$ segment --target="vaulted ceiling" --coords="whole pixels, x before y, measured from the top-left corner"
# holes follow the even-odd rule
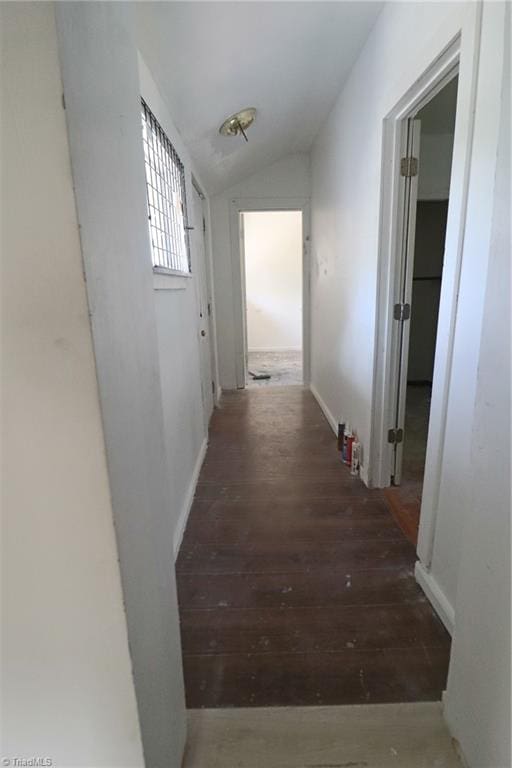
[[[138,45],[162,92],[168,101],[173,119],[190,152],[208,193],[219,192],[288,153],[308,151],[315,136],[328,114],[382,7],[382,3],[362,2],[145,2],[137,5]],[[220,137],[218,129],[225,117],[249,105],[258,109],[257,119],[249,132],[248,145],[242,137]]]

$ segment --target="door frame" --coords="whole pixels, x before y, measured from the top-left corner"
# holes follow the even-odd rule
[[[392,369],[396,345],[392,303],[397,294],[398,262],[401,244],[400,215],[403,191],[399,169],[404,125],[452,79],[459,74],[457,105],[443,271],[438,323],[430,415],[417,555],[427,568],[431,565],[439,496],[454,342],[469,180],[478,58],[474,54],[474,40],[467,40],[464,51],[460,32],[404,95],[384,120],[381,186],[381,200],[373,399],[369,470],[369,486],[386,487],[390,485],[392,461],[392,447],[388,442],[395,382]],[[478,36],[480,24],[478,19],[475,32]]]
[[[397,227],[397,247],[395,277],[395,292],[392,303],[412,306],[412,279],[414,268],[414,257],[419,175],[400,177],[399,183],[400,191]],[[411,318],[394,320],[391,329],[391,356],[389,388],[394,410],[391,416],[389,428],[401,429],[405,433],[405,419],[410,329]],[[420,137],[420,123],[411,117],[401,122],[401,146],[400,157],[416,157],[421,165]],[[403,442],[396,442],[391,450],[391,478],[396,482],[401,480],[403,453]]]
[[[241,243],[240,214],[248,212],[297,211],[302,213],[302,343],[303,365],[303,385],[308,388],[310,380],[310,220],[310,201],[306,198],[282,197],[265,197],[261,198],[241,198],[232,200],[230,210],[230,228],[233,289],[234,341],[236,380],[237,389],[246,388],[245,337],[245,286],[244,282],[243,255]]]
[[[218,406],[221,394],[220,381],[218,366],[218,356],[216,322],[215,299],[213,287],[213,267],[212,258],[213,250],[211,232],[211,215],[209,199],[203,191],[201,185],[197,180],[193,173],[191,179],[192,193],[195,191],[199,196],[202,201],[203,213],[205,225],[205,231],[203,231],[205,255],[205,274],[207,294],[207,300],[210,307],[209,318],[210,345],[211,361],[211,375],[215,390],[213,394],[213,398],[214,406]]]
[[[210,296],[210,285],[208,265],[208,252],[206,236],[206,215],[205,196],[196,180],[192,177],[192,208],[193,234],[202,239],[202,248],[199,250],[199,242],[196,240],[196,267],[195,274],[196,302],[198,315],[202,312],[207,314],[202,322],[206,329],[208,346],[208,381],[203,381],[203,341],[198,336],[200,359],[200,372],[203,385],[208,386],[208,402],[203,395],[203,405],[205,432],[207,433],[210,420],[215,404],[216,386],[215,377],[213,340],[214,332],[212,320],[212,308]],[[196,222],[196,198],[200,213],[200,220]],[[199,321],[198,331],[202,336],[206,331],[200,327],[201,323]],[[202,259],[198,258],[202,250]]]

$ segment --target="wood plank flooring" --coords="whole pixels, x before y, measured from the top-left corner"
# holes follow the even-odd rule
[[[426,455],[432,386],[428,383],[422,383],[416,382],[407,384],[407,397],[401,482],[399,486],[386,488],[383,492],[391,513],[406,537],[416,549],[418,537]]]
[[[299,386],[248,390],[225,394],[211,421],[209,445],[177,563],[177,575],[187,704],[189,708],[358,704],[439,700],[446,683],[450,638],[414,580],[415,551],[393,520],[380,490],[369,490],[340,463],[332,433],[311,393]]]

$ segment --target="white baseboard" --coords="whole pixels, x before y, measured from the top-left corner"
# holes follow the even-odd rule
[[[338,436],[338,422],[334,417],[321,396],[313,383],[309,383],[309,388],[319,405],[336,437]],[[360,478],[367,487],[370,487],[369,482],[368,470],[367,466],[363,463],[361,463],[360,472]],[[363,451],[363,462],[365,457]]]
[[[200,472],[206,453],[208,441],[205,437],[201,446],[192,475],[184,502],[177,523],[173,538],[174,559],[176,560],[183,537],[193,500],[198,479]]]
[[[453,635],[455,621],[454,610],[437,582],[433,576],[420,561],[417,561],[415,567],[415,578],[434,608],[450,635]]]
[[[216,394],[215,403],[217,406],[219,405],[222,393],[222,387],[218,386],[217,389]]]
[[[323,413],[335,435],[337,436],[338,432],[338,422],[334,417],[321,396],[313,383],[310,383],[309,387],[311,391],[318,403]]]
[[[373,487],[370,484],[368,468],[365,464],[362,463],[360,467],[360,478],[367,487],[369,488]],[[363,462],[364,460],[364,454],[363,456]]]

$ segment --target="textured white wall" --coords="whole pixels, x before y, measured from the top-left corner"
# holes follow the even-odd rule
[[[511,663],[510,524],[510,494],[511,439],[510,418],[511,388],[511,238],[510,219],[511,201],[510,178],[511,159],[510,146],[511,127],[510,122],[510,5],[505,25],[502,21],[495,28],[494,42],[500,47],[500,37],[504,31],[508,53],[503,66],[503,79],[496,77],[496,85],[502,93],[500,140],[496,167],[490,261],[486,290],[486,307],[480,340],[478,387],[472,437],[472,466],[471,499],[466,510],[456,608],[456,622],[445,706],[446,716],[454,734],[460,742],[469,765],[499,768],[511,765],[510,698]]]
[[[430,575],[457,614],[458,575],[462,542],[461,532],[466,524],[471,485],[474,474],[471,457],[472,431],[479,363],[479,339],[481,335],[483,318],[487,305],[485,290],[492,222],[499,126],[502,92],[501,88],[503,61],[503,3],[486,3],[480,42],[474,128],[461,269],[457,303],[453,356],[451,368],[440,481],[438,507],[434,535]],[[425,538],[423,523],[420,519],[418,551],[423,558]],[[440,329],[444,328],[442,301],[440,311]]]
[[[213,271],[217,313],[217,337],[220,383],[223,389],[236,389],[236,364],[234,298],[232,259],[232,248],[230,226],[230,211],[231,201],[260,198],[263,205],[265,199],[271,198],[275,201],[281,198],[308,198],[310,190],[309,169],[309,157],[303,153],[288,156],[257,173],[223,193],[212,197],[210,202],[212,223]]]
[[[2,672],[3,691],[2,758],[26,758],[49,757],[55,766],[135,767],[144,765],[130,660],[92,342],[65,123],[53,3],[1,3],[0,10],[2,37],[2,251],[3,525],[4,582],[2,635],[4,660],[8,661]]]
[[[243,214],[244,230],[248,350],[297,350],[302,348],[302,213],[294,211],[256,212]]]
[[[146,204],[146,188],[141,131],[139,68],[133,21],[134,6],[122,3],[56,3],[59,42],[73,174],[96,358],[110,481],[139,714],[146,765],[180,767],[185,739],[185,705],[173,553],[173,501],[168,479],[157,330]]]

